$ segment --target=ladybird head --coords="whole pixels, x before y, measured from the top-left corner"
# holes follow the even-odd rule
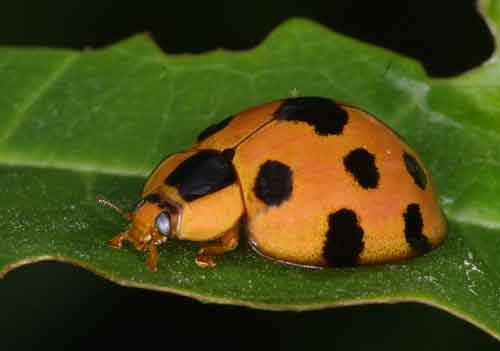
[[[120,234],[111,241],[111,246],[117,247],[121,247],[121,242],[124,240],[130,241],[137,250],[147,250],[151,248],[151,245],[157,246],[163,243],[172,236],[173,223],[176,219],[177,212],[174,207],[162,200],[158,194],[151,194],[138,201],[130,213],[125,212],[110,202],[104,199],[98,199],[98,202],[112,208],[121,214],[126,219],[131,221],[126,231]],[[115,238],[120,242],[114,242]]]
[[[127,231],[127,239],[139,250],[143,250],[147,249],[148,245],[152,243],[158,245],[166,241],[171,236],[171,221],[169,212],[161,207],[160,204],[141,199],[136,205],[133,211],[130,215],[131,222]]]

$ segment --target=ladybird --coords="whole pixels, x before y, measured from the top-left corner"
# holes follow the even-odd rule
[[[225,119],[201,131],[194,146],[168,156],[155,168],[145,183],[141,198],[131,213],[122,213],[131,222],[127,230],[112,238],[109,244],[114,248],[121,248],[124,241],[129,241],[136,249],[148,251],[147,268],[157,271],[158,254],[157,247],[171,239],[206,243],[199,251],[195,261],[199,267],[215,267],[215,257],[236,248],[241,236],[245,236],[252,248],[263,256],[289,264],[310,267],[340,267],[391,262],[423,254],[439,245],[446,236],[446,221],[438,204],[430,175],[417,154],[389,127],[369,113],[359,108],[322,97],[292,97],[257,106]],[[101,201],[121,212],[115,205]]]

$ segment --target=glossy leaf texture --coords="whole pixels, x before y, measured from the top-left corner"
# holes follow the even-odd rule
[[[500,202],[497,198],[500,191],[500,67],[497,54],[481,66],[456,78],[436,80],[428,77],[418,63],[402,56],[337,34],[309,21],[291,20],[280,26],[257,48],[244,52],[217,51],[197,56],[163,54],[147,36],[139,35],[105,49],[80,52],[39,48],[0,48],[0,263],[3,273],[21,265],[41,260],[54,259],[79,265],[119,284],[176,293],[208,302],[235,304],[275,310],[303,310],[376,302],[417,301],[433,305],[466,319],[499,338],[500,329]],[[189,146],[205,127],[245,108],[275,99],[289,96],[293,92],[306,95],[331,96],[370,111],[396,129],[420,154],[430,169],[439,192],[439,199],[449,221],[449,236],[440,248],[422,257],[399,263],[377,266],[339,269],[311,270],[288,266],[259,257],[243,244],[236,252],[220,257],[217,269],[201,270],[193,262],[199,245],[183,242],[170,242],[162,248],[159,273],[150,273],[144,264],[145,255],[130,248],[120,251],[110,249],[106,242],[126,226],[112,210],[96,206],[96,196],[104,196],[125,207],[137,201],[147,175],[165,155]],[[480,3],[495,30],[500,19],[500,0]]]

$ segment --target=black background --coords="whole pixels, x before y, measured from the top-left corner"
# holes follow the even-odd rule
[[[40,263],[11,272],[0,283],[0,348],[7,350],[61,349],[68,350],[82,350],[112,346],[118,349],[131,346],[138,350],[155,348],[166,350],[196,347],[241,350],[253,350],[261,348],[311,350],[362,349],[420,349],[489,350],[498,349],[498,342],[476,328],[444,312],[420,304],[377,305],[350,307],[306,313],[257,311],[245,308],[202,304],[186,298],[117,286],[78,268],[57,263]],[[488,58],[493,49],[493,40],[484,22],[475,10],[475,2],[455,0],[427,1],[314,1],[185,1],[181,2],[83,1],[32,1],[24,0],[2,5],[0,16],[0,45],[65,47],[69,48],[102,47],[139,32],[149,32],[160,46],[169,53],[197,53],[222,47],[232,49],[247,49],[256,45],[274,28],[286,18],[299,16],[314,19],[337,31],[418,59],[430,74],[437,77],[451,76],[472,68]]]
[[[457,74],[478,64],[487,58],[493,50],[493,40],[487,27],[477,12],[475,1],[466,0],[412,1],[321,0],[225,1],[105,1],[19,0],[10,4],[2,4],[3,10],[0,14],[0,44],[21,45],[39,45],[70,48],[101,47],[139,32],[149,32],[163,49],[170,53],[197,53],[221,47],[232,49],[247,49],[256,45],[274,28],[281,22],[290,17],[304,17],[313,19],[338,32],[394,50],[415,58],[422,62],[430,74],[437,76],[447,76]]]

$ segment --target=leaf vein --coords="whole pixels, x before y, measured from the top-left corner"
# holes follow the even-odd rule
[[[78,54],[72,54],[62,61],[62,62],[46,80],[36,89],[35,89],[31,95],[27,97],[25,101],[16,111],[10,127],[6,128],[0,135],[0,144],[5,144],[8,140],[21,125],[24,120],[29,116],[28,112],[49,90],[61,77],[79,56]]]

